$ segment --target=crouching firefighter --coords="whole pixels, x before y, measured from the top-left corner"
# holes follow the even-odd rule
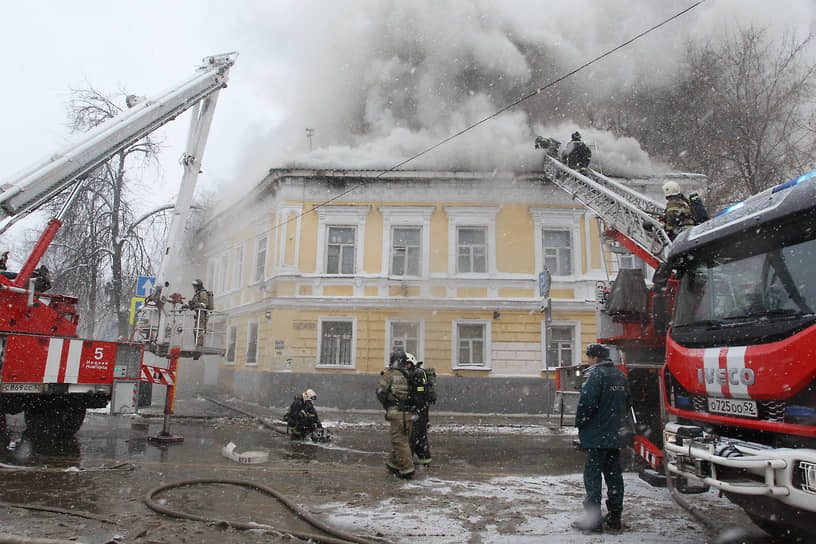
[[[314,403],[316,396],[315,390],[308,389],[300,395],[296,396],[283,418],[287,423],[287,430],[292,440],[299,440],[307,437],[316,442],[328,440],[328,433],[325,433],[319,419]]]
[[[386,463],[388,470],[399,477],[407,479],[412,478],[415,471],[409,441],[411,435],[414,415],[411,404],[410,397],[409,375],[411,363],[409,363],[404,350],[397,348],[390,356],[389,368],[382,372],[376,390],[376,395],[386,412],[385,419],[390,423],[390,436],[392,451]]]

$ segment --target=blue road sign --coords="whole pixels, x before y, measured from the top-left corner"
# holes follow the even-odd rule
[[[156,282],[155,277],[139,276],[137,282],[137,288],[136,297],[145,297],[149,296],[152,292],[154,288]]]

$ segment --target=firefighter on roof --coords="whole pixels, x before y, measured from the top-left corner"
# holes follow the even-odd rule
[[[570,141],[561,152],[561,160],[570,168],[582,173],[586,172],[592,155],[589,147],[582,141],[580,133],[576,131],[572,135]]]

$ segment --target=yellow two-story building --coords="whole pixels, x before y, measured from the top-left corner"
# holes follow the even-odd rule
[[[579,364],[584,345],[596,339],[596,291],[622,266],[642,266],[632,258],[603,251],[599,219],[539,173],[274,169],[246,196],[208,221],[197,242],[206,261],[205,283],[216,294],[216,326],[224,332],[226,355],[217,365],[218,388],[247,400],[282,407],[307,386],[318,391],[320,405],[352,409],[377,408],[374,386],[393,349],[400,346],[437,371],[439,378],[439,409],[464,412],[547,413],[553,408],[555,367]],[[660,181],[642,181],[639,190],[659,191]],[[544,292],[548,290],[551,312],[545,312]]]

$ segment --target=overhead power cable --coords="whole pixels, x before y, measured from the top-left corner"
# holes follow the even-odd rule
[[[403,166],[423,156],[500,115],[587,68],[673,21],[681,17],[705,2],[707,0],[700,0],[643,31],[635,35],[629,39],[559,76],[546,84],[531,91],[487,116],[456,132],[385,170],[381,170],[373,179],[378,179],[390,172],[396,171]],[[352,186],[329,199],[315,205],[310,209],[275,225],[272,230],[274,230],[335,201],[349,194],[364,184],[361,182]]]

